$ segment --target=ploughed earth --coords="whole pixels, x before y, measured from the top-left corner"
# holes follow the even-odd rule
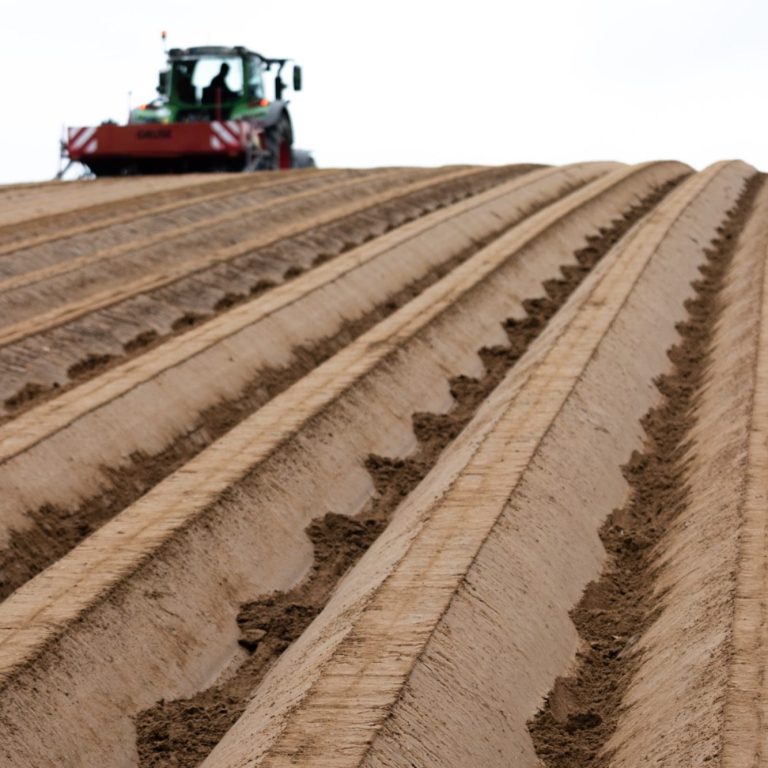
[[[665,160],[632,166],[616,163],[340,170],[150,178],[0,187],[0,764],[11,766],[112,766],[240,768],[247,766],[524,766],[759,765],[764,752],[766,470],[768,418],[765,301],[768,193],[762,173],[737,160],[696,170]]]

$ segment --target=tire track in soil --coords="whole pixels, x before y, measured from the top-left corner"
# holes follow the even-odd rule
[[[186,275],[200,272],[305,229],[341,216],[341,209],[359,210],[404,193],[410,188],[434,184],[438,178],[478,172],[472,168],[459,172],[450,169],[428,173],[391,171],[379,174],[368,180],[345,176],[320,184],[312,178],[308,183],[276,185],[266,199],[261,195],[244,205],[231,205],[210,216],[196,217],[161,230],[124,236],[105,248],[97,247],[91,251],[0,281],[0,318],[3,322],[0,344],[5,345],[102,307],[112,306],[130,296],[174,283]],[[269,233],[255,220],[267,220],[276,226]]]
[[[600,535],[608,556],[601,577],[587,586],[582,598],[571,615],[584,645],[577,655],[578,668],[575,676],[557,679],[544,704],[529,725],[536,752],[547,768],[608,768],[612,755],[602,750],[617,726],[625,691],[644,661],[633,649],[634,644],[659,615],[659,600],[655,593],[656,545],[687,503],[686,468],[684,458],[690,447],[689,433],[695,422],[697,401],[710,360],[713,335],[721,310],[720,293],[741,232],[752,210],[753,202],[766,177],[758,174],[751,179],[718,230],[719,235],[704,252],[707,261],[699,268],[703,278],[694,282],[695,297],[686,301],[689,318],[677,327],[682,341],[667,352],[673,368],[655,382],[663,399],[641,421],[647,437],[644,452],[635,452],[623,469],[631,491],[626,506],[615,511],[603,525]]]
[[[163,191],[111,203],[97,205],[94,210],[87,210],[87,217],[81,208],[67,214],[55,214],[40,221],[23,221],[16,225],[7,225],[0,227],[0,264],[20,251],[47,246],[60,241],[139,221],[143,219],[173,213],[196,205],[215,203],[240,194],[269,190],[282,184],[291,184],[301,180],[301,176],[294,175],[278,180],[272,178],[260,179],[236,178],[193,184],[173,190]],[[337,172],[326,171],[316,176],[332,179]],[[67,224],[67,218],[73,219],[75,223]]]
[[[92,270],[98,271],[110,264],[115,265],[151,250],[162,249],[175,242],[188,242],[189,237],[213,235],[222,242],[229,240],[229,230],[253,216],[272,212],[291,200],[311,198],[313,192],[329,194],[362,185],[387,183],[398,177],[393,173],[379,173],[366,176],[327,172],[307,179],[273,180],[270,185],[241,186],[211,198],[177,202],[137,214],[132,221],[126,213],[96,230],[67,237],[67,230],[61,230],[63,242],[47,240],[37,245],[5,253],[0,249],[0,297],[4,302],[9,294],[25,291]],[[66,298],[67,290],[62,288],[62,295]]]
[[[0,215],[0,240],[23,229],[37,233],[51,227],[58,229],[66,226],[67,220],[86,221],[116,207],[131,206],[150,203],[165,196],[171,197],[176,194],[184,194],[193,187],[208,184],[215,184],[217,180],[197,175],[193,178],[170,177],[114,178],[110,184],[107,180],[66,182],[58,181],[43,185],[17,185],[0,187],[0,195],[5,198]],[[64,201],[64,207],[57,204]]]
[[[201,413],[195,426],[159,454],[133,453],[121,469],[103,468],[109,480],[109,490],[87,501],[74,511],[47,504],[28,513],[33,525],[22,531],[12,531],[8,546],[0,551],[0,601],[68,552],[89,535],[246,418],[375,325],[396,311],[516,224],[477,241],[469,248],[391,296],[368,313],[343,327],[339,333],[314,345],[294,350],[295,363],[283,368],[265,369],[234,399],[224,401]],[[531,205],[524,218],[531,216],[547,205]],[[563,190],[563,195],[576,191],[577,185]]]
[[[15,392],[4,399],[5,414],[0,413],[0,424],[46,400],[59,395],[75,386],[160,344],[168,339],[202,323],[245,301],[255,298],[280,283],[275,279],[265,279],[254,274],[252,283],[244,283],[242,292],[227,291],[207,313],[180,310],[168,333],[160,333],[152,327],[138,331],[134,337],[121,345],[115,340],[113,346],[121,348],[121,353],[87,351],[87,342],[104,347],[106,335],[102,322],[96,330],[88,328],[90,315],[75,320],[61,328],[56,328],[28,338],[0,350],[0,370],[13,371],[16,358],[22,360],[35,353],[25,351],[31,339],[47,339],[51,349],[63,349],[56,337],[64,331],[61,341],[65,344],[72,335],[82,335],[84,343],[77,347],[84,356],[72,363],[66,371],[67,381],[27,381]],[[305,240],[311,240],[317,253],[311,266],[317,266],[376,237],[372,232],[366,237],[344,237],[344,232],[356,233],[368,218],[391,219],[380,234],[384,234],[415,219],[416,215],[400,216],[402,209],[420,207],[425,215],[475,194],[479,194],[496,185],[535,170],[538,166],[519,165],[484,171],[466,178],[440,182],[429,188],[404,195],[262,248],[246,257],[237,257],[244,264],[237,269],[246,277],[249,270],[257,273],[260,253],[268,261],[271,250],[294,247],[298,254],[306,248]],[[113,307],[106,311],[110,325],[134,327],[141,322],[138,312],[125,311],[122,319]],[[295,264],[286,266],[282,278],[283,282],[306,272],[305,267]],[[174,302],[170,294],[179,289],[165,286],[157,292],[161,303]],[[430,204],[430,197],[452,195],[451,203]],[[334,242],[343,242],[342,248],[334,248]],[[112,335],[118,337],[120,328],[116,327]],[[105,310],[98,310],[91,315],[105,314]],[[375,222],[369,222],[369,229],[375,229]],[[176,300],[183,306],[184,295]],[[188,281],[199,279],[193,275]]]
[[[377,494],[366,510],[354,519],[330,511],[312,521],[306,531],[315,549],[313,566],[304,581],[289,592],[276,592],[242,605],[237,618],[241,646],[248,655],[237,670],[218,684],[187,699],[160,702],[136,717],[139,768],[193,768],[201,763],[241,715],[260,681],[281,653],[296,640],[327,603],[339,580],[361,557],[387,525],[395,509],[436,464],[444,449],[459,435],[481,405],[595,265],[636,222],[656,206],[683,179],[677,179],[660,187],[598,234],[587,238],[587,245],[574,253],[578,264],[561,267],[562,277],[544,282],[545,296],[525,301],[526,317],[520,320],[508,319],[504,324],[510,346],[480,349],[486,373],[482,380],[460,375],[450,381],[455,404],[452,410],[445,414],[419,413],[413,415],[413,428],[418,444],[417,452],[403,459],[370,455],[366,464]]]

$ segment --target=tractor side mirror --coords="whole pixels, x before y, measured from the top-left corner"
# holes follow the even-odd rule
[[[293,69],[293,89],[296,91],[300,91],[302,88],[302,71],[300,65],[295,65]]]
[[[169,79],[169,71],[161,71],[159,74],[157,90],[162,96],[167,94]]]

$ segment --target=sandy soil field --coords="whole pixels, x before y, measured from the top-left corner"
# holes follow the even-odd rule
[[[767,303],[768,191],[763,175],[741,161],[724,161],[698,172],[674,160],[631,165],[607,162],[536,166],[299,170],[279,173],[134,178],[0,187],[0,764],[9,768],[241,768],[303,766],[310,768],[629,768],[644,766],[758,767],[768,760],[768,697],[763,698],[768,654],[768,307]]]

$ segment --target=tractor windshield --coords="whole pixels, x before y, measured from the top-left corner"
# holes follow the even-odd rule
[[[197,58],[179,59],[172,63],[172,98],[178,102],[192,106],[197,105],[208,106],[230,103],[241,97],[243,92],[243,67],[241,58],[235,57],[204,56]]]

